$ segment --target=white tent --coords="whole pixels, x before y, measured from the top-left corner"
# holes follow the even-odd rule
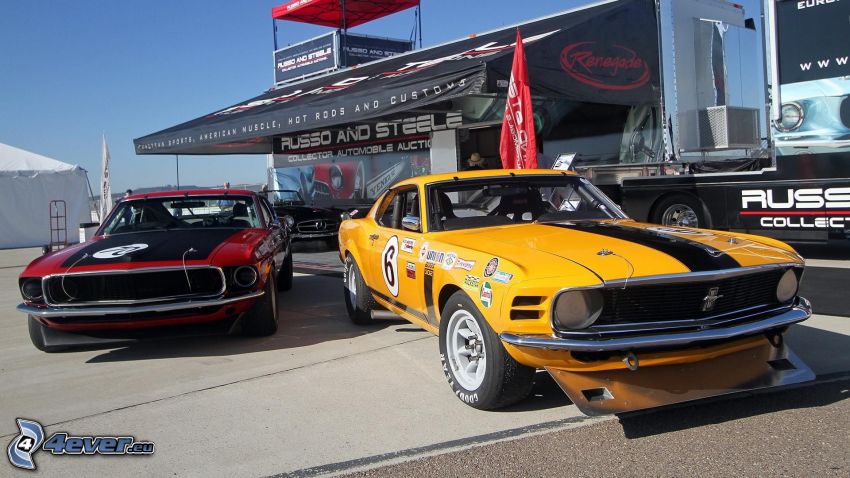
[[[41,246],[51,242],[50,200],[64,200],[66,206],[67,242],[72,243],[79,242],[79,224],[91,222],[91,216],[88,197],[88,184],[85,170],[75,165],[71,165],[43,156],[0,143],[0,248],[11,248]]]

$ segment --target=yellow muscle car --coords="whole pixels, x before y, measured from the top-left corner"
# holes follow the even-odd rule
[[[466,404],[485,410],[506,406],[528,397],[536,370],[546,369],[577,406],[586,414],[618,413],[734,392],[812,380],[813,372],[783,344],[783,333],[790,325],[807,319],[812,314],[809,302],[797,294],[804,263],[791,247],[770,238],[697,229],[641,224],[630,219],[586,179],[567,172],[547,170],[484,170],[415,177],[390,187],[361,218],[344,220],[339,231],[340,257],[345,262],[344,293],[349,316],[357,324],[373,323],[377,311],[386,309],[438,335],[444,372],[455,394]]]

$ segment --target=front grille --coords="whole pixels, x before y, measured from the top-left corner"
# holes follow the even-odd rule
[[[322,182],[318,181],[313,181],[313,191],[312,196],[313,198],[320,197],[326,197],[331,198],[331,193],[330,189],[328,185]]]
[[[55,305],[77,305],[87,303],[107,303],[149,302],[172,299],[195,297],[206,297],[218,295],[224,290],[223,276],[217,268],[196,268],[146,271],[142,272],[75,274],[51,277],[44,282],[48,303]],[[187,281],[187,273],[191,286]]]
[[[613,325],[629,323],[662,322],[682,320],[697,320],[710,318],[746,309],[775,306],[779,304],[775,295],[778,282],[785,270],[779,269],[724,279],[700,282],[627,287],[626,289],[613,288],[601,290],[604,298],[604,307],[595,325]],[[714,295],[719,297],[710,310],[702,310],[708,296],[713,288],[717,288]]]
[[[306,233],[308,234],[313,233],[334,232],[338,230],[339,226],[339,221],[335,220],[314,219],[312,220],[302,221],[297,224],[297,231],[301,233]]]

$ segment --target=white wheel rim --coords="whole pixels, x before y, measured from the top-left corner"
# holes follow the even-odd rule
[[[446,339],[449,364],[456,380],[462,387],[470,391],[476,390],[483,382],[486,371],[486,351],[481,330],[475,319],[468,311],[462,309],[453,313],[449,320]]]
[[[356,305],[357,286],[356,273],[353,264],[349,267],[349,271],[347,277],[347,287],[350,301],[353,306]]]

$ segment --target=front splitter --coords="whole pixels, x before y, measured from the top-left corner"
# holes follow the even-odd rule
[[[733,393],[774,387],[809,381],[815,378],[813,371],[787,346],[774,347],[765,341],[763,345],[715,358],[686,364],[644,367],[639,367],[633,371],[625,369],[594,372],[572,372],[550,367],[545,368],[578,408],[587,415],[614,414],[656,407]]]

